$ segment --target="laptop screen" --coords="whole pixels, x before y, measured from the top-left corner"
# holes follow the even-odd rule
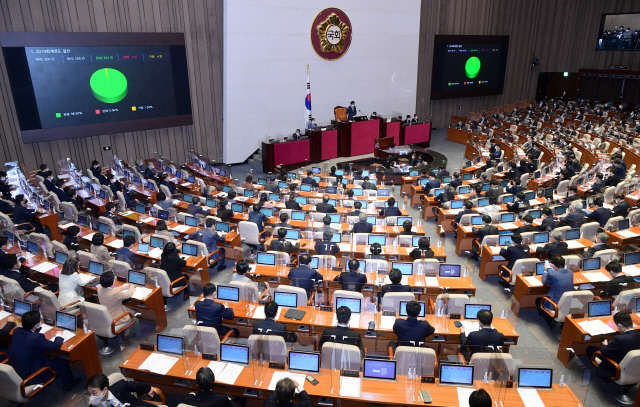
[[[463,181],[468,181],[472,179],[473,177],[473,175],[471,174],[463,174],[462,177]]]
[[[219,285],[217,288],[217,298],[220,300],[239,302],[239,287],[227,286]]]
[[[502,213],[501,216],[501,223],[505,223],[514,222],[515,220],[515,214],[513,213]]]
[[[293,308],[297,308],[297,294],[295,293],[280,292],[276,291],[274,294],[274,300],[279,306]]]
[[[185,225],[195,227],[197,227],[197,222],[198,224],[197,218],[196,218],[192,216],[185,216]]]
[[[98,232],[103,233],[101,234],[108,235],[109,233],[109,225],[105,223],[101,222],[99,222],[98,225]]]
[[[162,352],[169,353],[182,356],[183,352],[183,338],[161,334],[157,334],[157,348],[158,352]]]
[[[487,198],[480,198],[482,199],[478,199],[478,207],[484,207],[489,205],[490,200]]]
[[[543,275],[545,271],[545,263],[543,262],[539,262],[537,263],[536,264],[536,275]]]
[[[145,286],[146,284],[146,275],[144,272],[140,272],[132,270],[128,270],[128,282],[132,283],[133,284],[141,286]]]
[[[313,269],[317,270],[319,267],[319,258],[317,257],[312,257],[310,262],[309,265],[310,268]]]
[[[307,203],[307,199],[306,197],[298,196],[295,198],[295,202],[296,202],[301,205],[306,205]]]
[[[630,220],[628,219],[618,220],[618,230],[620,231],[624,230],[629,229],[630,225]]]
[[[373,235],[373,234],[368,236],[368,244],[371,245],[375,243],[379,243],[381,246],[385,246],[386,244],[386,239],[385,235]]]
[[[342,239],[342,234],[338,233],[334,233],[332,236],[331,242],[334,243],[341,243]]]
[[[534,244],[548,243],[549,241],[549,234],[548,232],[544,232],[542,233],[534,233],[534,238],[533,240]]]
[[[249,364],[249,346],[239,345],[233,345],[221,343],[220,346],[220,360],[224,362],[228,362],[244,364]]]
[[[440,364],[440,383],[442,384],[465,385],[469,386],[473,385],[474,367],[473,365],[460,365],[448,364],[442,363],[444,364]]]
[[[412,247],[418,247],[420,238],[421,238],[426,236],[415,235],[417,236],[412,236]],[[430,244],[430,238],[431,237],[427,236],[426,237]]]
[[[158,213],[158,218],[162,220],[169,220],[169,212],[164,210],[159,210]]]
[[[315,174],[320,174],[321,172],[321,168],[317,167],[312,167],[312,173]]]
[[[65,253],[56,251],[55,254],[55,263],[62,265],[67,261],[68,257],[69,256]]]
[[[38,255],[38,249],[39,247],[37,243],[32,241],[27,241],[27,251],[30,253]]]
[[[239,213],[243,212],[243,205],[239,203],[233,203],[231,206],[231,210],[234,212]]]
[[[406,307],[408,303],[407,301],[400,301],[399,303],[400,307],[399,314],[401,316],[407,316]],[[421,310],[418,316],[419,317],[425,317],[426,313],[426,303],[422,301],[419,301],[420,307],[421,305]]]
[[[624,264],[626,265],[630,265],[639,264],[640,262],[640,252],[635,252],[633,253],[625,253],[624,256]]]
[[[89,270],[88,268],[89,273],[99,276],[101,276],[104,272],[104,264],[96,262],[90,261],[89,264]]]
[[[471,219],[471,225],[476,226],[483,225],[483,223],[482,216],[473,216]]]
[[[299,240],[300,236],[300,230],[296,229],[286,229],[287,233],[285,237],[285,239],[295,240]]]
[[[398,262],[394,261],[393,263],[392,261],[392,268],[396,268],[399,269],[402,275],[413,275],[413,263],[409,262]]]
[[[77,319],[75,315],[68,314],[60,311],[56,311],[56,327],[60,328],[74,332],[76,331],[77,323]]]
[[[507,246],[511,244],[512,242],[512,240],[511,235],[500,235],[499,238],[499,246]]]
[[[272,201],[279,201],[280,199],[280,195],[276,193],[270,193],[268,198]]]
[[[130,230],[123,230],[123,236],[122,234],[123,240],[127,237],[130,236],[134,238],[134,242],[136,237],[136,233]]]
[[[530,192],[525,192],[525,199],[527,200],[531,200],[536,198],[536,196],[535,191],[528,191]]]
[[[146,210],[146,208],[144,204],[136,204],[136,212],[139,214],[144,214]]]
[[[266,185],[267,183],[267,179],[263,178],[258,178],[258,184],[261,185]]]
[[[352,313],[360,314],[361,310],[361,300],[356,298],[352,298],[336,297],[336,309],[340,308],[341,306],[345,306],[350,309]]]
[[[154,189],[154,184],[152,182],[148,182],[146,186],[146,190],[147,189],[151,191],[155,190]]]
[[[360,202],[362,206],[362,209],[367,209],[367,201],[365,200],[355,200],[354,203],[355,205],[355,202]]]
[[[300,185],[300,191],[305,192],[310,192],[311,190],[311,185],[309,184],[304,184]]]
[[[243,194],[246,197],[253,198],[254,196],[254,192],[256,191],[249,189],[244,189]]]
[[[515,197],[514,195],[511,195],[503,197],[503,203],[513,203],[515,199]]]
[[[396,380],[396,360],[391,360],[371,359],[365,358],[364,360],[363,377],[366,378],[373,379]]]
[[[18,316],[22,316],[23,314],[32,310],[32,304],[28,302],[16,299],[14,299],[14,314]]]
[[[292,211],[291,214],[291,219],[293,220],[304,221],[306,216],[305,212],[303,211]]]
[[[541,210],[531,210],[527,213],[530,215],[535,219],[537,219],[541,218]]]
[[[461,275],[461,265],[453,264],[440,264],[439,267],[439,276],[442,277],[460,277]]]
[[[470,187],[468,186],[460,186],[458,190],[458,193],[461,194],[468,194],[470,190]]]
[[[260,211],[261,212],[267,217],[273,217],[274,209],[270,208],[261,208]]]
[[[553,369],[527,368],[519,368],[518,373],[518,387],[522,387],[541,388],[548,389],[552,388],[552,383]]]
[[[378,194],[376,194],[380,197],[388,197],[389,195],[389,189],[378,189]]]
[[[601,266],[601,258],[593,258],[591,259],[583,259],[582,262],[582,271],[600,270]]]
[[[405,221],[413,222],[412,217],[410,216],[398,216],[396,220],[398,226],[402,226],[403,225]]]
[[[367,218],[367,223],[368,223],[374,226],[376,225],[377,216],[375,215],[368,215]]]
[[[228,193],[232,190],[231,186],[227,185],[224,185],[223,187],[223,191],[224,193]],[[286,187],[286,183],[283,184],[285,184],[284,187]]]
[[[325,189],[325,193],[328,194],[336,194],[337,192],[337,187],[333,186],[327,186]]]
[[[330,217],[331,221],[331,223],[340,223],[341,221],[341,215],[339,214],[329,214],[328,216]]]
[[[198,248],[196,245],[192,244],[184,243],[182,246],[182,253],[186,255],[193,256],[197,256]]]
[[[230,231],[230,224],[227,222],[216,222],[216,231],[219,231],[227,233]]]
[[[137,252],[141,253],[145,253],[149,252],[149,244],[143,243],[139,243],[138,246]]]
[[[363,191],[362,188],[353,188],[352,191],[354,192],[354,196],[361,196],[363,195]]]
[[[481,310],[485,309],[486,310],[491,311],[491,305],[479,304],[465,304],[465,314],[464,318],[467,319],[477,319],[477,313]]]
[[[275,253],[258,252],[257,255],[257,264],[264,265],[275,266]]]
[[[580,238],[580,229],[570,229],[572,230],[567,230],[566,235],[566,240],[575,240]]]
[[[152,236],[150,239],[150,246],[153,248],[163,248],[164,246],[164,239]]]
[[[611,315],[612,310],[611,309],[611,304],[612,304],[611,300],[601,300],[597,301],[592,301],[588,302],[588,318],[594,317],[598,317],[607,316]]]
[[[459,209],[463,207],[464,202],[461,200],[453,200],[455,201],[451,201],[451,209]]]

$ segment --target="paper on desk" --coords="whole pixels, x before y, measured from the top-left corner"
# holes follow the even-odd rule
[[[541,286],[543,285],[541,281],[537,278],[534,276],[526,276],[528,277],[523,277],[529,284],[530,285],[534,287]]]
[[[465,334],[468,335],[469,333],[479,331],[480,327],[479,326],[479,322],[475,321],[468,321],[462,320],[464,321],[460,321],[461,325],[466,328],[465,329]]]
[[[473,226],[461,226],[462,230],[466,233],[472,233]]]
[[[184,225],[179,225],[172,228],[170,229],[179,233],[183,233],[190,229],[191,227],[192,226]]]
[[[529,247],[530,249],[535,251],[536,250],[538,249],[536,248],[540,248],[544,246],[545,244],[543,243],[541,244],[533,244],[529,245]]]
[[[351,244],[349,243],[339,243],[338,246],[339,247],[341,252],[349,252],[351,249]]]
[[[72,338],[76,336],[76,334],[72,332],[64,330],[63,332],[62,330],[63,343],[66,342]],[[57,337],[58,336],[55,336],[50,339],[51,342],[54,342]],[[43,333],[42,330],[41,333]]]
[[[39,333],[43,334],[49,331],[50,330],[54,327],[47,324],[42,324]]]
[[[543,203],[543,202],[537,199],[533,199],[529,200],[529,205],[532,206],[538,205]]]
[[[578,323],[579,326],[591,336],[603,335],[613,333],[616,331],[614,330],[601,320],[597,319],[598,320],[589,320]]]
[[[361,383],[361,377],[341,377],[340,389],[339,394],[343,397],[349,397],[358,398],[360,397]]]
[[[153,289],[142,287],[136,287],[134,293],[131,297],[132,298],[139,300],[143,300],[147,298],[151,293]]]
[[[284,371],[277,371],[274,372],[270,383],[268,389],[274,391],[276,387],[277,382],[285,378],[288,378],[296,382],[300,385],[304,387],[306,376],[303,374],[297,374]]]
[[[96,233],[90,233],[90,234],[82,236],[83,239],[88,240],[92,240],[92,239],[95,234]]]
[[[627,274],[627,275],[635,277],[640,275],[640,268],[639,268],[634,265],[630,265],[628,266],[623,266],[622,269],[623,273]]]
[[[179,358],[161,354],[156,353],[152,353],[139,367],[140,370],[146,370],[151,372],[162,375],[166,375],[173,366],[178,362]],[[215,378],[219,381],[222,381],[218,378]]]
[[[123,246],[123,240],[114,240],[110,242],[105,245],[111,247],[117,249],[124,247]]]
[[[639,235],[629,230],[625,230],[617,232],[619,235],[625,238],[634,238],[638,236]]]
[[[236,364],[231,363],[227,363],[227,365],[219,376],[216,376],[216,381],[227,384],[233,385],[244,368],[244,366]]]
[[[264,306],[257,306],[254,313],[253,314],[252,319],[265,319]],[[283,307],[279,307],[276,315],[274,320],[278,320],[282,311]]]
[[[392,330],[396,320],[396,316],[389,316],[381,315],[380,324],[380,329],[391,330]]]
[[[57,265],[53,263],[47,262],[43,262],[31,268],[34,271],[42,273],[45,273],[57,267]]]
[[[214,377],[217,378],[221,375],[223,371],[227,364],[227,362],[213,361],[211,361],[208,366],[212,371],[214,373]]]
[[[133,211],[127,210],[129,211],[124,211],[119,214],[119,215],[123,216],[127,216],[134,213]]]
[[[457,391],[459,406],[462,407],[469,407],[469,399],[470,395],[476,390],[474,388],[462,387],[457,387]]]
[[[517,388],[518,392],[525,406],[526,407],[543,407],[545,406],[540,397],[536,389]]]
[[[439,286],[438,278],[436,277],[425,277],[425,284],[426,286],[437,287]]]
[[[4,319],[12,315],[12,314],[3,310],[1,311],[0,312],[0,320]]]
[[[156,219],[152,217],[148,217],[142,220],[141,221],[145,223],[149,223],[155,220]]]
[[[448,212],[453,215],[453,214],[457,215],[457,214],[465,209],[461,208],[459,209],[449,209]]]
[[[614,206],[610,204],[605,203],[604,202],[603,207],[609,209],[613,209],[614,207]]]
[[[501,249],[501,247],[497,246],[489,246],[491,250],[493,256],[494,255],[498,255],[500,253]]]
[[[160,248],[154,248],[148,252],[147,255],[150,257],[156,258],[160,258],[163,250]]]
[[[566,242],[568,246],[568,249],[577,249],[586,247],[583,244],[576,240],[567,240]]]
[[[601,272],[597,271],[599,272],[593,272],[583,273],[584,277],[591,282],[605,282],[611,280],[611,278],[606,276]]]
[[[508,230],[516,229],[519,227],[513,223],[507,222],[509,223],[500,223],[500,225],[503,229]]]
[[[76,226],[78,225],[72,222],[64,224],[63,225],[59,225],[59,228],[62,229],[66,229],[72,226]]]

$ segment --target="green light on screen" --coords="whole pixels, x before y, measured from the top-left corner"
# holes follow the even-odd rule
[[[117,103],[126,97],[128,90],[127,78],[119,71],[112,68],[104,68],[93,73],[90,79],[90,86],[95,98],[105,103]]]
[[[465,68],[465,72],[467,77],[471,79],[475,78],[479,73],[481,65],[480,60],[476,57],[475,56],[470,58],[466,61]]]

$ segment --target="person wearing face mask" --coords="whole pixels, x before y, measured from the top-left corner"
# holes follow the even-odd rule
[[[300,140],[302,136],[300,132],[300,129],[296,129],[296,131],[292,136],[294,140]]]
[[[125,199],[125,203],[127,207],[131,208],[135,207],[136,203],[138,203],[138,201],[135,197],[134,186],[131,182],[127,182],[125,186],[125,190],[123,193]]]
[[[43,233],[43,229],[42,225],[35,220],[39,214],[39,211],[32,211],[26,208],[25,206],[28,202],[24,195],[20,194],[14,198],[15,205],[13,213],[13,220],[14,224],[19,228],[17,229],[25,230],[31,228],[25,223],[29,223],[34,229],[35,233]]]
[[[58,331],[53,341],[48,340],[40,331],[42,323],[39,311],[28,311],[22,315],[22,327],[18,327],[13,331],[11,344],[8,351],[9,363],[21,378],[25,379],[43,367],[49,367],[61,378],[63,385],[63,391],[69,391],[80,383],[80,378],[75,379],[67,361],[62,359],[54,358],[50,360],[46,352],[54,352],[59,350],[64,342],[62,331]],[[32,385],[43,383],[49,379],[49,375],[45,372],[30,381]]]
[[[154,171],[154,166],[152,162],[150,162],[147,164],[147,168],[145,169],[144,176],[147,180],[155,178],[156,174],[157,174],[155,170]]]
[[[11,194],[12,186],[8,184],[7,179],[7,175],[5,171],[0,171],[0,192],[5,199],[9,199],[11,198]]]
[[[143,382],[122,380],[110,385],[107,377],[103,374],[97,374],[88,379],[86,389],[90,396],[90,404],[94,406],[104,407],[121,406],[127,404],[131,406],[142,407],[152,407],[155,405],[137,398],[131,393],[143,394],[151,399],[162,392],[159,389]]]

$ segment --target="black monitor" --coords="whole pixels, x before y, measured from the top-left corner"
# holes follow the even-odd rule
[[[408,301],[400,301],[399,304],[399,315],[402,316],[407,316],[406,307],[408,303]],[[426,314],[426,302],[422,301],[418,301],[419,305],[420,303],[421,309],[418,317],[424,318]]]
[[[298,304],[297,303],[297,293],[284,292],[278,291],[274,291],[274,300],[279,306],[291,308],[297,308]]]
[[[439,364],[439,370],[440,384],[446,385],[469,386],[473,386],[474,370],[474,365],[463,365],[444,363]]]
[[[640,264],[640,252],[635,252],[631,253],[625,253],[624,256],[624,264],[627,265],[631,265]]]
[[[630,219],[623,219],[618,221],[617,226],[618,231],[629,229],[630,225]]]
[[[548,243],[549,241],[549,232],[542,232],[538,233],[534,233],[533,238],[533,243],[536,244]]]
[[[569,229],[571,230],[567,230],[566,233],[565,240],[575,240],[580,238],[580,229]]]
[[[135,209],[136,213],[141,214],[145,214],[146,210],[146,206],[143,204],[136,204],[136,205]]]
[[[158,213],[158,219],[165,220],[165,221],[169,220],[169,212],[164,210],[159,210]]]
[[[69,257],[67,253],[56,251],[55,254],[55,263],[59,264],[60,265],[64,265],[68,258]]]
[[[99,222],[98,225],[98,232],[99,232],[105,235],[109,235],[110,230],[110,226],[108,224],[101,222]]]
[[[146,273],[132,270],[128,270],[128,282],[139,286],[146,286]]]
[[[35,242],[31,241],[27,241],[27,251],[32,254],[37,255],[38,253],[39,245]]]
[[[465,311],[464,318],[467,319],[477,319],[477,313],[482,310],[486,310],[491,311],[491,305],[487,304],[465,304]]]

